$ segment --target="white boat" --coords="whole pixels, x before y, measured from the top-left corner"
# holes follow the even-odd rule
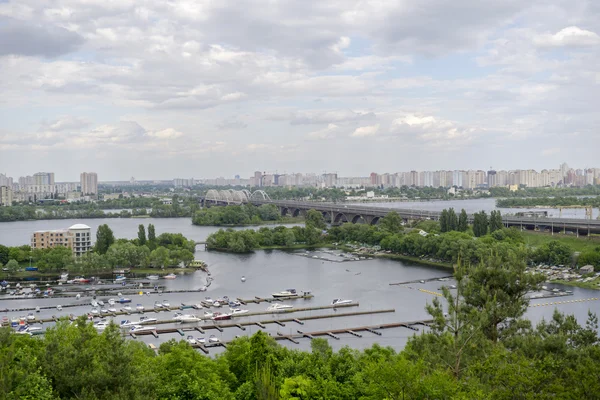
[[[136,326],[132,326],[129,331],[131,333],[135,333],[152,331],[156,330],[156,327],[152,326],[134,325]]]
[[[217,313],[213,313],[213,315],[211,319],[214,321],[228,320],[232,318],[232,314],[227,313],[223,313],[215,312]]]
[[[136,311],[141,312],[143,312],[145,309],[143,305],[141,304],[137,304],[136,309]]]
[[[186,340],[189,344],[194,345],[198,344],[198,343],[194,337],[190,335],[191,336],[188,336]]]
[[[276,298],[279,297],[285,297],[296,296],[297,294],[296,290],[294,289],[286,289],[286,290],[272,294],[272,296]]]
[[[122,310],[126,312],[128,312],[132,311],[132,310],[131,306],[127,305],[122,308]]]
[[[229,307],[232,308],[237,308],[241,306],[241,303],[238,301],[233,301],[233,300],[229,302]]]
[[[145,316],[140,318],[139,324],[145,324],[155,322],[158,320],[155,318],[149,317],[145,317]]]
[[[91,306],[94,307],[98,307],[99,304],[96,300],[92,300],[91,302]]]
[[[219,343],[220,341],[221,340],[214,335],[211,335],[208,340],[210,344],[211,343]]]
[[[136,325],[138,325],[138,322],[133,322],[129,320],[123,320],[120,322],[120,326],[123,328],[126,327],[130,327]]]
[[[230,309],[232,317],[233,316],[237,316],[249,313],[249,310],[239,309]]]
[[[34,314],[33,313],[29,313],[26,318],[28,322],[29,321],[34,321],[36,318]]]
[[[209,297],[205,297],[205,298],[204,302],[210,305],[213,305],[214,304],[214,300],[213,299]]]
[[[115,305],[115,300],[112,298],[108,300],[108,304],[112,306]]]
[[[159,276],[157,275],[148,275],[147,278],[149,280],[158,280],[159,278]]]
[[[121,283],[126,281],[126,277],[124,276],[118,276],[114,281],[114,283]]]
[[[193,308],[198,310],[203,308],[203,305],[199,303],[195,304],[192,306]]]
[[[104,301],[100,300],[98,300],[98,305],[102,307],[103,306],[105,305]]]
[[[61,305],[57,305],[56,308],[58,311],[62,311],[62,306]]]
[[[99,314],[99,310],[96,308],[92,308],[91,313],[93,315],[97,315]]]
[[[175,320],[183,323],[188,322],[198,322],[203,321],[199,317],[195,315],[189,314],[176,313],[173,318]]]
[[[164,279],[175,279],[178,277],[175,274],[171,273],[169,274],[164,276]]]
[[[202,337],[201,338],[197,338],[196,340],[197,344],[204,345],[206,343],[206,339]]]
[[[115,307],[113,306],[112,306],[107,309],[108,311],[108,312],[112,313],[116,313],[117,311]]]
[[[162,303],[162,307],[168,309],[170,308],[170,302],[169,304],[168,300],[163,300]]]
[[[81,297],[81,296],[82,295],[78,294],[75,296],[78,301]]]
[[[241,281],[241,282],[245,282],[246,280],[245,276],[242,276]]]
[[[68,279],[69,274],[68,273],[64,273],[60,275],[60,280],[63,281],[67,281]]]
[[[107,328],[111,321],[104,319],[94,323],[94,327],[99,330],[103,330]]]
[[[14,332],[17,334],[22,334],[33,335],[35,332],[39,332],[43,329],[39,327],[32,327],[27,325],[23,325],[19,327],[17,331]]]
[[[39,311],[41,310],[39,306],[36,306],[35,311],[37,313],[41,312]]]
[[[214,313],[209,311],[207,311],[204,313],[204,317],[208,319],[212,319],[214,315]]]
[[[105,314],[109,313],[108,309],[104,308],[103,308],[100,310],[101,314]]]
[[[282,304],[278,303],[274,303],[268,307],[267,310],[267,311],[276,312],[281,312],[292,309],[293,307],[294,306]]]
[[[332,305],[336,306],[337,305],[351,304],[352,302],[352,300],[334,299],[332,303]]]

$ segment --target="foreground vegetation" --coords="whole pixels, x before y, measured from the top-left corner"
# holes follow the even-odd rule
[[[278,222],[280,223],[293,222],[297,221],[298,219],[282,217],[278,209],[275,205],[267,205],[255,206],[251,204],[233,205],[222,207],[215,207],[205,208],[196,212],[193,217],[192,222],[195,225],[208,226],[234,226],[255,225]]]
[[[552,319],[534,326],[522,317],[529,304],[524,294],[538,287],[543,278],[526,272],[526,264],[517,258],[506,262],[492,255],[476,265],[459,265],[455,273],[457,284],[456,295],[444,288],[445,303],[436,298],[425,308],[434,322],[430,331],[412,336],[402,352],[376,345],[363,351],[344,348],[335,353],[325,339],[312,339],[310,353],[278,346],[274,339],[261,332],[229,342],[223,354],[213,359],[201,354],[185,342],[172,340],[161,345],[157,355],[142,342],[124,339],[116,325],[111,325],[100,334],[82,317],[73,324],[65,320],[46,330],[46,335],[35,337],[11,334],[9,328],[0,328],[0,399],[174,399],[288,400],[475,399],[595,399],[600,391],[600,347],[597,317],[590,314],[586,326],[580,326],[574,317],[555,313]]]
[[[512,198],[500,199],[496,201],[496,206],[502,208],[526,208],[539,206],[554,207],[585,206],[600,207],[600,197],[562,197],[546,197],[524,198]]]
[[[7,269],[8,275],[15,276],[22,267],[31,263],[42,273],[65,271],[80,273],[105,272],[113,269],[126,267],[131,268],[161,268],[182,265],[187,265],[194,260],[195,242],[187,239],[181,234],[164,233],[156,236],[154,225],[150,224],[147,231],[144,225],[139,225],[137,238],[133,240],[121,239],[115,239],[112,230],[106,225],[99,226],[96,235],[96,244],[92,251],[78,258],[74,257],[71,250],[65,247],[59,247],[44,249],[33,249],[29,246],[12,247],[0,246],[0,265]]]

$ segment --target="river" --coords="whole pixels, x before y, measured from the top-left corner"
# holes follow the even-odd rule
[[[381,202],[353,203],[362,206],[367,206],[371,205],[381,207],[419,210],[434,211],[442,211],[443,209],[454,208],[457,213],[463,208],[468,213],[473,213],[482,211],[490,212],[494,210],[499,210],[504,214],[513,214],[530,210],[537,211],[547,211],[549,217],[558,218],[577,218],[586,219],[585,209],[563,209],[562,214],[559,209],[554,208],[500,208],[496,207],[496,198],[483,198],[479,199],[453,200],[442,200],[399,202]],[[593,219],[600,217],[600,210],[595,208],[593,211]]]
[[[266,297],[272,293],[292,287],[298,290],[311,290],[315,297],[309,300],[285,301],[296,307],[313,307],[331,304],[333,298],[351,299],[360,303],[359,307],[293,313],[285,316],[301,319],[313,315],[328,315],[359,311],[394,309],[392,313],[312,320],[306,320],[303,326],[291,321],[282,326],[266,325],[265,331],[272,335],[296,333],[298,329],[307,332],[334,329],[349,329],[360,326],[426,319],[425,305],[435,297],[418,289],[439,292],[441,285],[453,283],[436,281],[391,287],[389,283],[449,276],[448,270],[383,259],[335,262],[313,256],[338,260],[342,258],[322,252],[311,252],[308,257],[284,251],[258,251],[250,254],[238,255],[198,250],[195,257],[207,262],[214,280],[206,293],[197,292],[143,296],[133,296],[133,309],[138,302],[151,309],[156,300],[168,299],[171,305],[198,302],[208,295],[214,299],[226,295],[232,298]],[[26,244],[32,231],[40,229],[56,229],[78,223],[88,224],[94,231],[99,224],[108,223],[117,237],[136,238],[138,223],[155,223],[157,234],[168,232],[180,232],[192,239],[200,241],[219,228],[192,226],[188,218],[175,219],[134,219],[37,221],[0,224],[0,243],[11,245]],[[381,337],[365,331],[360,339],[349,334],[338,334],[340,340],[328,339],[335,350],[347,345],[357,349],[368,347],[375,343],[401,349],[415,332],[406,328],[383,329]],[[195,290],[206,283],[206,274],[199,271],[186,275],[182,275],[173,281],[163,280],[157,281],[169,289]],[[76,299],[39,299],[5,300],[0,299],[0,309],[6,309],[76,303]],[[589,309],[597,312],[600,301],[584,301],[558,305],[561,311],[574,314],[584,324]],[[575,293],[565,298],[533,300],[531,304],[542,304],[559,301],[598,297],[598,291],[568,287]],[[224,329],[222,333],[215,330],[207,331],[205,335],[197,333],[193,336],[205,336],[214,333],[225,342],[237,335],[249,335],[262,328],[254,325],[243,331],[237,328]],[[534,321],[551,318],[555,305],[531,307],[526,316]],[[92,310],[88,304],[72,308],[66,308],[60,314],[54,309],[44,310],[37,315],[42,318],[54,315],[84,314]],[[177,334],[164,334],[159,337],[141,336],[136,339],[157,345],[166,340],[182,338]],[[298,346],[288,342],[279,342],[285,345],[306,350],[310,347],[309,339],[300,339]],[[273,318],[272,314],[252,317],[246,317],[240,320],[265,321]],[[146,315],[169,320],[174,312],[150,313]],[[251,311],[265,311],[267,303],[243,307]],[[28,312],[3,312],[0,316],[17,317]],[[211,349],[211,356],[221,350]],[[137,320],[138,316],[132,315],[130,319]],[[241,283],[242,275],[248,279]],[[160,329],[170,325],[158,325]],[[190,312],[202,314],[201,310]],[[78,302],[89,302],[89,298]],[[120,315],[118,321],[126,318]]]

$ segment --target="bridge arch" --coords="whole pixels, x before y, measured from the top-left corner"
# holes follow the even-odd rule
[[[292,209],[290,212],[292,217],[294,217],[296,218],[303,214],[302,213],[301,209],[297,208],[296,209]]]
[[[257,190],[252,193],[249,200],[269,201],[273,201],[272,200],[268,194],[265,191],[261,190]]]
[[[370,224],[371,225],[377,225],[379,222],[381,218],[382,217],[376,216],[375,216],[371,219]]]
[[[351,222],[354,224],[366,224],[366,222],[365,218],[361,215],[356,215],[352,218]]]
[[[346,215],[342,213],[338,213],[335,217],[334,222],[334,224],[338,224],[350,222]]]
[[[282,217],[288,215],[289,211],[290,210],[286,207],[281,207],[280,210],[280,214]]]

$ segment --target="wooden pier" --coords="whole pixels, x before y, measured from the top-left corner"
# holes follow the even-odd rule
[[[419,279],[410,281],[391,283],[389,283],[390,286],[399,285],[411,284],[422,283],[427,282],[438,281],[441,279],[445,279],[443,280],[450,279],[451,279],[455,276],[452,275],[448,276],[440,277],[424,279]]]
[[[277,297],[263,298],[257,296],[253,299],[245,299],[237,298],[237,302],[238,301],[243,304],[253,303],[258,304],[263,302],[267,302],[269,303],[279,301],[291,300],[304,299],[310,299],[315,296],[309,293],[305,293],[307,294],[281,297]]]

